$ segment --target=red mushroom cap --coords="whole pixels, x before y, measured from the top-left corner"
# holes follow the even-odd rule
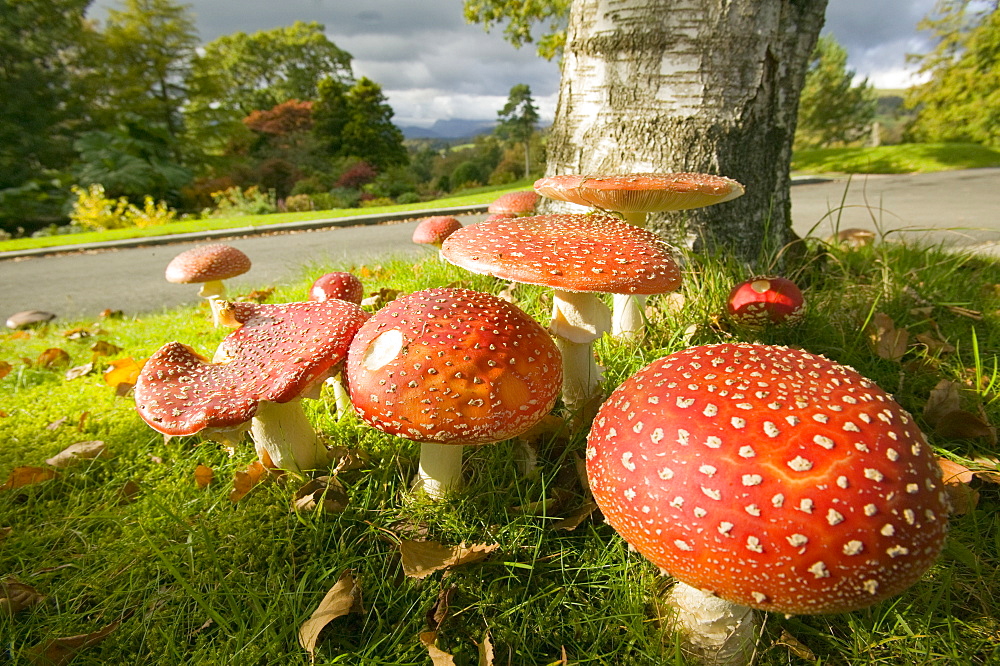
[[[451,234],[464,226],[457,218],[450,216],[432,216],[422,220],[413,231],[412,242],[419,244],[426,244],[438,246]]]
[[[466,445],[490,443],[516,436],[537,423],[553,406],[561,386],[561,357],[548,332],[519,308],[495,296],[465,289],[439,288],[414,292],[393,301],[370,318],[351,343],[346,370],[347,384],[355,408],[365,421],[383,431],[416,441]]]
[[[587,469],[593,494],[609,523],[643,555],[681,581],[739,604],[787,613],[834,613],[862,608],[905,590],[929,568],[942,548],[947,526],[948,504],[933,452],[912,419],[887,393],[851,369],[807,352],[776,346],[723,344],[689,348],[653,362],[617,388],[599,411],[587,443]]]
[[[486,274],[517,282],[548,286],[565,291],[631,294],[655,294],[673,291],[680,285],[680,271],[673,259],[670,247],[655,234],[610,216],[568,214],[489,220],[465,227],[448,238],[442,247],[442,256],[448,261],[475,273]]]
[[[561,175],[542,178],[534,183],[535,190],[546,197],[610,211],[625,212],[657,212],[681,210],[703,207],[735,199],[744,193],[744,187],[736,181],[725,177],[694,173],[638,173],[636,174],[589,176],[585,175]]]
[[[525,190],[512,192],[502,195],[496,199],[488,206],[487,211],[492,214],[506,213],[517,215],[528,215],[534,212],[539,197],[538,193],[533,190]]]
[[[794,282],[784,277],[766,276],[757,276],[749,279],[737,285],[731,290],[727,300],[727,310],[730,317],[739,324],[753,328],[763,327],[769,324],[789,325],[798,323],[806,311],[803,294]]]
[[[198,283],[232,278],[247,272],[251,266],[250,258],[237,248],[222,244],[211,244],[196,247],[180,253],[171,260],[166,269],[166,281],[174,283]]]
[[[321,276],[310,286],[309,295],[309,301],[321,302],[331,299],[341,299],[356,304],[360,304],[364,296],[363,286],[359,278],[348,272],[331,272]]]
[[[138,413],[154,430],[171,435],[192,434],[206,428],[230,428],[247,421],[255,415],[259,401],[285,402],[295,399],[341,367],[351,340],[368,315],[356,305],[342,300],[332,300],[322,303],[295,303],[268,305],[244,303],[232,304],[233,315],[242,325],[226,337],[221,345],[229,359],[226,363],[210,363],[184,344],[176,342],[167,343],[150,357],[139,375],[134,392]]]

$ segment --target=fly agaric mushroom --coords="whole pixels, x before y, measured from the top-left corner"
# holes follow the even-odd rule
[[[745,630],[724,624],[723,619],[750,615],[746,607],[792,614],[838,613],[863,608],[905,590],[931,566],[943,545],[947,526],[948,502],[933,453],[913,419],[888,394],[852,369],[817,355],[784,347],[743,344],[721,344],[688,348],[651,363],[618,387],[600,409],[586,446],[587,470],[593,495],[611,526],[641,554],[678,580],[673,599],[687,604],[679,609],[678,626],[696,635],[701,627],[715,631],[715,637],[693,635],[691,641],[706,651],[725,650],[722,639]]]
[[[585,175],[560,175],[541,178],[534,183],[535,190],[546,197],[618,214],[631,224],[645,228],[648,213],[685,210],[713,205],[734,199],[744,194],[744,187],[735,180],[723,177],[696,173],[637,173],[633,174],[589,176]],[[630,339],[638,337],[643,329],[641,312],[645,303],[642,296],[619,294],[614,297],[612,331],[615,337]]]
[[[612,314],[596,294],[658,294],[675,290],[680,285],[680,272],[672,257],[669,246],[653,233],[608,216],[570,214],[492,220],[465,227],[448,238],[442,247],[442,256],[448,261],[470,271],[517,282],[547,286],[554,288],[553,311],[550,328],[563,355],[563,400],[570,412],[579,412],[600,395],[601,372],[594,359],[591,343],[610,329]]]
[[[364,296],[363,285],[358,277],[348,272],[337,271],[325,274],[319,277],[309,288],[309,301],[321,302],[331,299],[339,299],[360,305]],[[337,374],[328,378],[327,383],[332,389],[338,417],[342,417],[350,408],[350,398],[343,384],[341,373]]]
[[[418,484],[430,497],[439,497],[461,486],[462,446],[493,443],[517,436],[539,422],[554,406],[561,380],[559,351],[543,328],[520,309],[492,295],[464,289],[440,288],[418,291],[399,298],[376,313],[361,328],[350,347],[346,371],[348,388],[357,413],[369,424],[385,432],[421,443]]]
[[[155,430],[168,435],[189,435],[202,431],[228,439],[249,429],[259,456],[276,467],[297,472],[319,467],[326,462],[326,452],[302,409],[301,398],[312,397],[325,378],[341,370],[352,337],[368,315],[356,305],[339,299],[320,303],[294,303],[267,305],[244,303],[227,304],[224,313],[240,325],[221,342],[219,356],[224,361],[211,363],[180,342],[171,342],[156,351],[144,365],[133,392],[140,417]]]
[[[358,277],[349,272],[338,271],[325,274],[316,279],[309,289],[309,301],[321,302],[331,299],[338,299],[357,304],[361,304],[364,294],[363,285]]]
[[[234,247],[223,244],[211,244],[192,248],[175,256],[166,267],[165,276],[167,281],[173,283],[202,283],[199,295],[207,300],[211,306],[214,326],[219,326],[218,307],[225,295],[224,280],[232,278],[247,272],[251,266],[251,261],[243,252]]]
[[[529,216],[534,213],[539,195],[533,190],[525,190],[512,192],[502,195],[489,204],[487,212],[491,214],[501,214],[519,216]]]
[[[450,216],[431,216],[422,220],[413,231],[412,242],[419,244],[432,246],[439,251],[445,239],[454,232],[463,227],[462,223],[457,218]]]
[[[740,283],[731,290],[727,299],[727,312],[731,319],[740,325],[750,328],[762,328],[768,325],[793,325],[799,323],[805,312],[805,302],[801,291],[794,282],[784,277],[768,276],[757,276]]]

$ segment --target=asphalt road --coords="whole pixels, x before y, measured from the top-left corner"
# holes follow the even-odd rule
[[[857,227],[957,246],[967,246],[1000,257],[1000,168],[898,176],[865,176],[797,184],[792,187],[793,226],[800,235],[828,236],[833,230]],[[122,311],[129,316],[198,302],[196,286],[169,284],[163,278],[165,265],[179,252],[206,241],[189,242],[124,249],[100,249],[25,258],[4,258],[0,252],[0,317],[23,310],[40,309],[55,313],[64,321],[93,318],[106,308]],[[228,243],[246,252],[253,259],[252,271],[232,281],[232,293],[240,293],[301,277],[308,267],[340,268],[386,256],[425,257],[428,250],[409,241],[416,221],[367,226],[347,227],[226,239]],[[460,216],[465,224],[481,219],[482,215]]]

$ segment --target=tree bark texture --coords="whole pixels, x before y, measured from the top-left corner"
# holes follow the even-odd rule
[[[749,264],[759,264],[792,239],[789,190],[791,153],[799,97],[809,58],[822,27],[827,0],[573,0],[556,115],[548,143],[547,175],[685,171],[711,173],[736,179],[746,187],[745,196],[713,207],[651,216],[649,225],[671,239],[701,247],[720,245]]]

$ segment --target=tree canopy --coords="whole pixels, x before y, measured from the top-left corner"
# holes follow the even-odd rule
[[[876,104],[873,90],[867,80],[854,84],[855,72],[847,67],[847,52],[831,35],[824,35],[819,38],[810,60],[799,103],[797,127],[795,142],[797,147],[818,147],[836,143],[847,144],[860,138],[868,129],[874,119]]]
[[[928,76],[927,82],[912,89],[906,102],[917,110],[917,116],[908,133],[908,139],[920,141],[955,141],[979,143],[993,147],[1000,146],[1000,12],[995,1],[986,9],[977,13],[973,7],[982,5],[968,0],[939,0],[934,12],[918,25],[922,29],[932,32],[936,41],[936,47],[928,53],[915,58],[920,64],[920,72]]]
[[[393,111],[379,85],[366,77],[361,77],[346,94],[347,120],[342,129],[341,155],[360,158],[380,169],[405,164],[408,159],[401,132],[392,122]]]
[[[510,90],[508,99],[503,108],[498,111],[498,124],[494,132],[502,139],[523,144],[525,152],[525,179],[530,175],[530,141],[535,132],[539,117],[538,110],[534,103],[529,85],[523,83],[514,85]]]
[[[504,25],[504,34],[507,40],[519,48],[528,43],[535,43],[538,55],[550,60],[561,53],[566,40],[566,26],[572,0],[464,0],[464,14],[467,21],[481,24],[488,32],[494,25]]]

